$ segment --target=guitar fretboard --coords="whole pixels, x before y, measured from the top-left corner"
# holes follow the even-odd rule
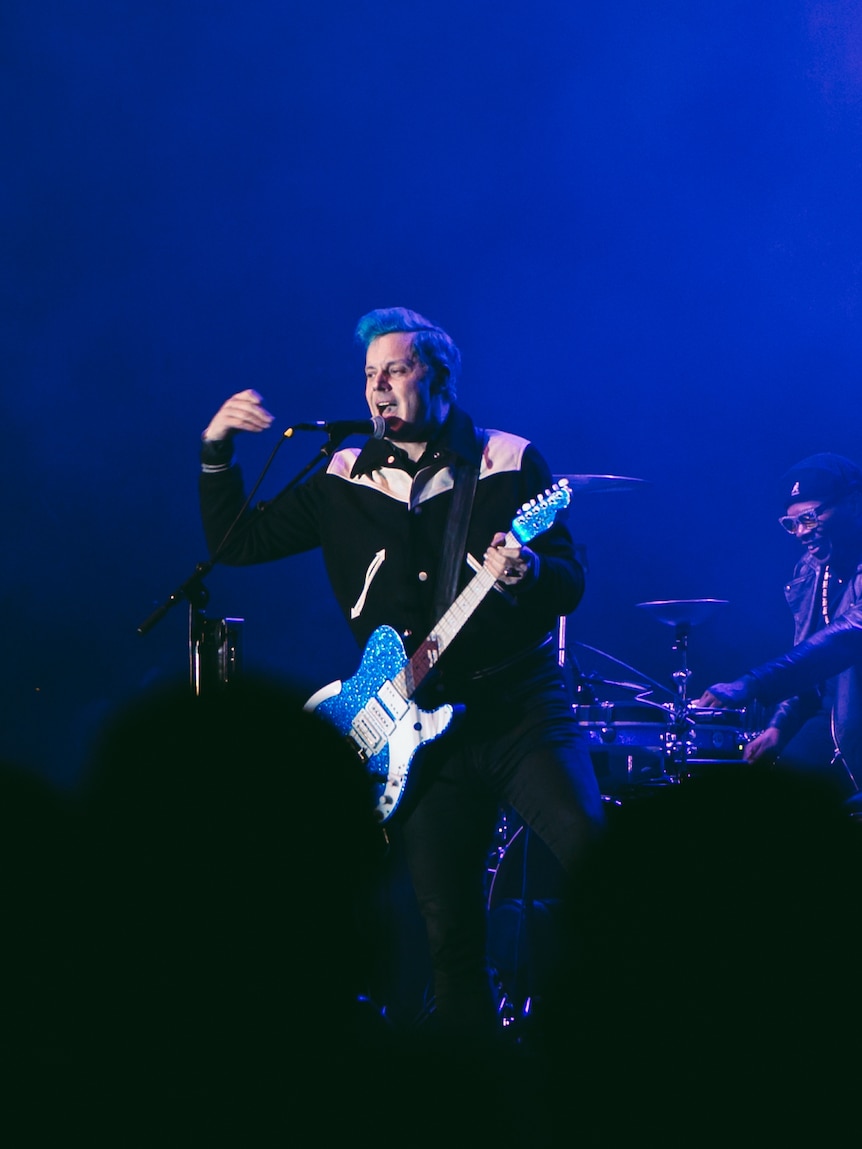
[[[397,689],[406,697],[411,697],[434,667],[438,660],[497,582],[495,578],[483,565],[476,573],[442,616],[435,628],[422,643],[393,681]],[[518,545],[518,541],[510,531],[504,545],[508,547]]]

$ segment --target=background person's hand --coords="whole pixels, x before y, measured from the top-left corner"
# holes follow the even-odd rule
[[[769,760],[775,758],[780,748],[780,731],[775,727],[768,727],[756,735],[746,745],[743,751],[743,757],[744,761],[752,763],[762,760]]]
[[[727,709],[750,701],[752,696],[749,684],[745,680],[741,679],[728,683],[716,683],[709,687],[693,704],[696,707],[704,709]]]

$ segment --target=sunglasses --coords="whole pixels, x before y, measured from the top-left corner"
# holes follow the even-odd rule
[[[779,523],[788,533],[795,535],[800,528],[806,531],[816,526],[823,511],[828,509],[835,505],[836,499],[823,503],[811,510],[803,512],[795,516],[784,516],[778,519]]]

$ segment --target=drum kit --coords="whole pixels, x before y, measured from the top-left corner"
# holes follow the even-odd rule
[[[586,736],[604,804],[613,808],[652,792],[658,787],[682,785],[705,769],[742,761],[746,744],[756,732],[755,715],[744,710],[718,710],[697,708],[689,697],[688,645],[691,631],[729,603],[721,598],[644,601],[635,606],[672,632],[672,649],[679,658],[668,688],[607,654],[579,642],[578,646],[611,661],[636,680],[614,680],[583,673],[568,647],[565,618],[559,620],[558,661],[573,677],[576,721]],[[554,906],[562,893],[562,873],[549,851],[512,812],[503,811],[487,867],[487,902],[489,914],[489,955],[500,985],[500,1013],[504,1026],[524,1023],[543,984],[547,955],[553,952]],[[614,492],[638,489],[645,481],[620,475],[554,475],[555,481],[565,479],[573,492]],[[657,692],[668,700],[655,701]]]
[[[579,726],[585,731],[604,800],[616,803],[638,794],[638,787],[679,784],[696,774],[705,766],[742,760],[746,744],[752,736],[751,717],[743,710],[698,708],[689,698],[688,640],[691,628],[709,617],[728,600],[708,599],[647,601],[636,605],[674,631],[672,649],[679,654],[679,665],[672,675],[674,686],[672,701],[658,702],[651,698],[653,691],[648,684],[612,682],[577,676],[575,711]],[[630,692],[628,700],[609,697],[613,690]],[[604,687],[605,697],[596,688]]]
[[[568,648],[565,619],[559,619],[558,656],[561,667],[574,670],[575,710],[578,724],[585,732],[604,799],[614,803],[639,793],[639,788],[678,784],[698,772],[700,767],[725,761],[739,762],[754,731],[751,715],[742,710],[698,709],[687,695],[689,682],[688,645],[691,631],[728,603],[725,599],[702,598],[640,602],[636,607],[672,630],[672,648],[680,661],[672,676],[672,690],[628,667],[624,668],[641,681],[623,682],[582,675]],[[646,481],[621,475],[554,475],[556,481],[564,480],[573,492],[615,492],[637,490]],[[659,703],[653,697],[657,690],[671,699]],[[581,647],[599,654],[604,653],[580,643]],[[625,665],[604,654],[619,666]]]

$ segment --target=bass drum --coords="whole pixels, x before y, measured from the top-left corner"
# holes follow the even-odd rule
[[[501,844],[494,853],[488,868],[487,898],[488,916],[488,957],[496,976],[502,999],[501,1007],[523,1012],[526,1005],[541,997],[558,950],[558,916],[565,880],[562,867],[541,840],[513,814],[506,814],[499,835]]]

